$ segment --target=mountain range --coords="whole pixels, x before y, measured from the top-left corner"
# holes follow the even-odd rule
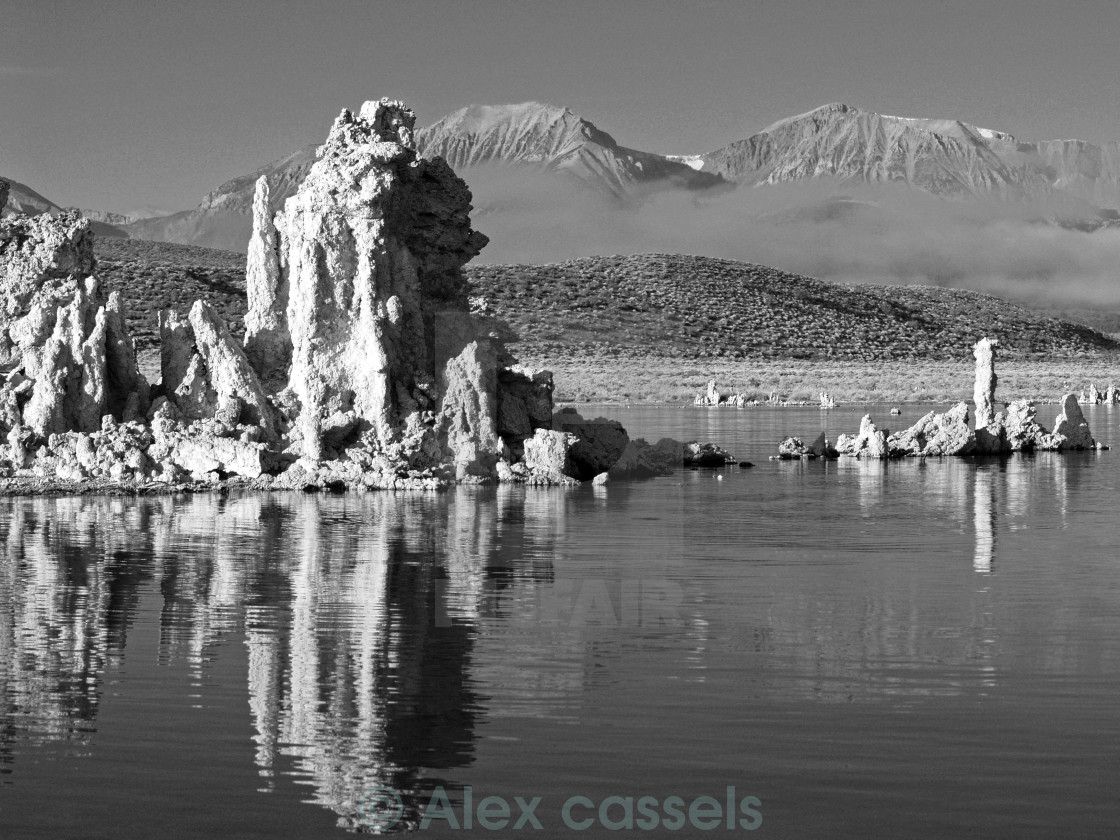
[[[843,185],[901,184],[943,199],[992,199],[1011,204],[1042,203],[1047,219],[1090,230],[1120,222],[1120,141],[1099,146],[1078,140],[1021,141],[1008,134],[955,121],[881,115],[843,104],[831,104],[780,121],[751,136],[705,154],[670,156],[623,147],[609,134],[566,108],[530,102],[495,106],[473,105],[454,112],[416,132],[417,146],[425,154],[442,156],[473,186],[472,174],[482,172],[527,173],[624,208],[665,192],[701,196],[737,188],[831,179]],[[250,231],[253,185],[262,174],[268,178],[275,207],[296,191],[316,158],[318,146],[311,143],[252,172],[231,179],[207,194],[196,208],[165,216],[134,220],[109,214],[88,214],[110,232],[138,238],[244,251]],[[14,183],[8,208],[34,213],[56,211],[57,206],[26,186]],[[484,203],[477,209],[482,215],[492,209]]]

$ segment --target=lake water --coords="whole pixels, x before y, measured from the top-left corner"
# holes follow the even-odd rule
[[[0,498],[0,838],[342,837],[347,830],[453,837],[469,832],[496,833],[607,837],[630,825],[639,836],[819,838],[1112,838],[1120,821],[1120,526],[1116,516],[1120,452],[880,463],[767,461],[782,435],[856,430],[862,409],[611,408],[633,434],[714,440],[757,466],[595,487],[459,489],[441,494],[268,494],[166,498]],[[1116,407],[1085,409],[1097,439],[1118,444]],[[922,410],[891,419],[882,405],[872,412],[882,425],[910,425]]]

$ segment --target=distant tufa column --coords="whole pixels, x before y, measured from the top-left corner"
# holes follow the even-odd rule
[[[244,319],[245,327],[244,350],[253,368],[263,382],[284,382],[287,378],[292,356],[292,344],[286,315],[289,293],[289,281],[280,263],[277,231],[270,208],[270,191],[266,177],[261,175],[256,184],[253,207],[253,232],[248,246],[246,286],[248,308]]]
[[[987,338],[983,338],[975,344],[973,350],[976,361],[974,392],[975,418],[975,427],[979,430],[990,425],[995,419],[995,394],[998,380],[994,369],[995,349],[996,343]]]

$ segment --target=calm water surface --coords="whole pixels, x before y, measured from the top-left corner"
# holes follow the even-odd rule
[[[617,837],[627,806],[607,797],[651,797],[660,823],[639,836],[1112,838],[1120,821],[1120,527],[1116,515],[1120,451],[978,460],[778,463],[765,460],[782,435],[855,430],[862,409],[603,409],[638,435],[716,440],[757,467],[571,489],[485,488],[426,495],[245,495],[139,499],[0,499],[0,838],[343,837],[348,830],[463,837],[465,800],[533,801],[543,836]],[[671,829],[670,797],[722,808],[729,788],[760,800],[758,828]],[[1115,407],[1086,410],[1097,439],[1120,444]],[[441,791],[461,825],[418,822]],[[921,411],[890,419],[880,406],[873,413],[883,425],[909,425]],[[564,824],[563,804],[581,794],[570,818],[590,827],[577,832]]]

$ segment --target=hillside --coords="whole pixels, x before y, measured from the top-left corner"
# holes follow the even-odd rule
[[[800,358],[848,360],[965,358],[981,334],[999,339],[1005,355],[1026,358],[1115,352],[1120,344],[1088,328],[1041,315],[992,296],[960,290],[921,286],[839,285],[756,265],[694,256],[652,254],[626,257],[597,257],[550,265],[476,266],[469,273],[479,295],[484,296],[497,316],[508,319],[536,355],[553,352],[634,357],[653,352],[690,358]]]
[[[271,206],[275,212],[297,189],[316,159],[318,144],[311,144],[251,172],[226,181],[206,195],[198,207],[171,215],[138,220],[125,227],[130,235],[141,239],[190,243],[212,248],[244,252],[252,230],[252,205],[256,182],[262,175],[267,177],[271,190]]]
[[[627,257],[596,257],[549,265],[467,266],[466,274],[492,313],[509,321],[520,336],[519,352],[540,357],[640,358],[649,355],[687,359],[740,359],[899,360],[968,358],[972,344],[982,334],[999,339],[1006,357],[1039,358],[1110,354],[1120,349],[1120,344],[1088,328],[1049,318],[984,294],[928,287],[838,285],[746,263],[691,256],[653,254]],[[173,244],[99,238],[95,244],[100,273],[108,289],[120,289],[128,302],[130,326],[142,349],[153,347],[158,338],[155,313],[163,307],[185,310],[200,296],[214,304],[239,334],[244,313],[244,257],[234,253]]]
[[[98,273],[107,291],[120,290],[126,304],[129,328],[140,350],[150,349],[158,345],[158,310],[171,307],[186,313],[196,299],[205,299],[219,310],[236,335],[243,331],[242,320],[246,311],[245,288],[245,256],[232,252],[170,243],[100,237],[94,239]]]

